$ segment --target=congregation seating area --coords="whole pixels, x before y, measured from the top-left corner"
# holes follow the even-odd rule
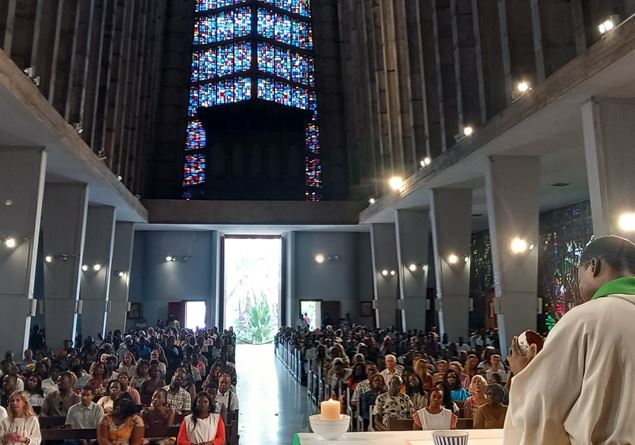
[[[131,430],[138,441],[156,443],[165,440],[180,443],[189,413],[198,417],[201,412],[199,398],[209,400],[209,414],[218,414],[218,427],[224,427],[224,445],[238,445],[238,401],[235,388],[237,381],[235,366],[235,337],[232,330],[204,329],[194,331],[181,328],[176,323],[176,327],[149,328],[145,330],[130,330],[124,335],[118,330],[95,342],[90,336],[83,340],[76,338],[77,349],[68,341],[58,351],[47,348],[42,333],[35,333],[32,343],[21,361],[15,361],[12,352],[7,351],[0,365],[1,388],[0,393],[0,427],[4,428],[2,419],[8,411],[15,416],[36,416],[42,443],[83,440],[101,440],[100,429],[105,425],[112,429],[112,419],[117,418],[116,425],[126,425],[129,420],[134,426]],[[15,398],[23,398],[26,407],[24,412],[14,413],[11,401]],[[77,425],[86,420],[88,411],[92,424]],[[72,408],[81,412],[77,418],[71,415]],[[93,420],[92,412],[99,413],[98,420]],[[34,437],[31,443],[38,444],[40,437]],[[130,445],[136,445],[130,436]],[[222,442],[209,440],[216,445]]]
[[[319,413],[321,401],[332,399],[341,400],[341,413],[351,417],[350,432],[374,431],[379,430],[402,431],[418,429],[410,412],[404,417],[389,416],[385,425],[376,425],[374,405],[370,405],[366,414],[352,403],[353,395],[360,381],[355,382],[350,368],[338,377],[334,377],[333,362],[344,357],[337,353],[329,358],[328,350],[338,344],[352,353],[343,358],[353,367],[359,364],[366,366],[377,366],[379,371],[385,371],[386,355],[391,354],[397,357],[399,375],[403,376],[409,373],[420,374],[421,366],[417,367],[417,361],[422,360],[426,366],[421,380],[426,380],[423,391],[428,406],[430,392],[436,385],[447,387],[447,373],[456,370],[463,381],[468,377],[470,382],[477,374],[489,383],[501,383],[505,386],[510,377],[505,364],[500,362],[500,371],[494,370],[488,364],[488,359],[494,356],[496,361],[500,359],[493,335],[476,333],[470,339],[470,344],[463,343],[459,345],[438,339],[435,333],[385,331],[352,326],[339,329],[327,328],[326,332],[310,332],[305,328],[282,328],[276,339],[276,354],[297,382],[306,387],[307,395],[315,411]],[[470,412],[466,411],[466,398],[451,398],[445,402],[453,408],[456,422],[451,429],[475,429],[474,402],[468,402]],[[458,392],[484,403],[483,388],[475,390],[470,384]],[[411,389],[406,381],[400,393],[407,393]],[[419,404],[418,409],[426,408]],[[452,395],[456,391],[448,390]]]

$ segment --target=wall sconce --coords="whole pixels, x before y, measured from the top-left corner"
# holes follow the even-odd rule
[[[93,265],[93,270],[96,272],[100,271],[102,269],[102,265],[98,263]]]
[[[119,271],[115,271],[115,275],[120,278],[125,278],[126,274],[126,272],[122,270],[117,270]]]
[[[60,261],[65,262],[69,261],[69,259],[77,257],[74,255],[70,255],[66,253],[59,253],[57,254],[50,254],[46,256],[45,257],[45,262],[48,263],[52,263],[59,260]]]
[[[188,260],[192,257],[185,255],[187,256],[180,256],[168,255],[164,257],[165,262],[188,262]]]
[[[448,263],[452,265],[457,264],[459,259],[457,255],[455,254],[449,254],[447,258]]]
[[[401,189],[403,185],[403,178],[398,176],[391,176],[393,177],[389,178],[388,183],[389,187],[394,191],[397,191]]]
[[[417,269],[417,265],[413,263],[408,266],[408,270],[411,272],[415,272]]]
[[[337,254],[325,256],[324,254],[316,254],[314,258],[315,262],[319,264],[321,264],[325,262],[325,261],[330,262],[336,262],[341,260],[341,256]]]
[[[391,270],[390,273],[391,276],[395,276],[396,275],[396,271],[395,270]]]
[[[383,269],[381,272],[381,275],[385,277],[387,277],[389,275],[389,271],[387,269]]]

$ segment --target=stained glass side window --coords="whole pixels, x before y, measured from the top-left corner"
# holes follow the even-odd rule
[[[197,120],[193,120],[188,123],[187,131],[186,150],[199,150],[205,148],[206,139],[206,135],[205,131],[201,122]]]
[[[205,182],[206,160],[206,156],[202,154],[185,155],[184,178],[184,186],[189,186],[201,184]]]
[[[272,39],[282,43],[304,49],[311,49],[313,46],[312,32],[310,24],[302,21],[296,21],[287,16],[270,11],[266,9],[259,9],[257,14],[258,26],[257,32],[261,36]]]
[[[258,0],[267,4],[283,9],[287,11],[307,17],[311,16],[310,0]]]
[[[210,44],[227,40],[246,36],[251,33],[251,8],[246,7],[242,7],[235,10],[229,11],[225,11],[215,15],[199,17],[195,19],[194,34],[194,46]]]
[[[216,105],[232,103],[248,100],[251,98],[251,78],[247,77],[242,77],[235,79],[228,79],[223,81],[194,86],[190,90],[190,97],[188,111],[190,117],[195,117],[199,107],[207,108]]]

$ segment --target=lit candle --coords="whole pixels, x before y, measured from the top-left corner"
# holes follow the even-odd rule
[[[329,400],[321,402],[321,420],[339,420],[341,411],[340,402],[336,400]]]

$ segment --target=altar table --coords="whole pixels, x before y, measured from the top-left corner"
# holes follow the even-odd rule
[[[345,433],[341,439],[334,441],[327,441],[312,433],[296,433],[294,437],[293,445],[433,445],[433,441],[431,431],[390,431],[388,432],[361,432]],[[503,429],[489,429],[487,430],[467,430],[470,436],[468,445],[502,445]]]

